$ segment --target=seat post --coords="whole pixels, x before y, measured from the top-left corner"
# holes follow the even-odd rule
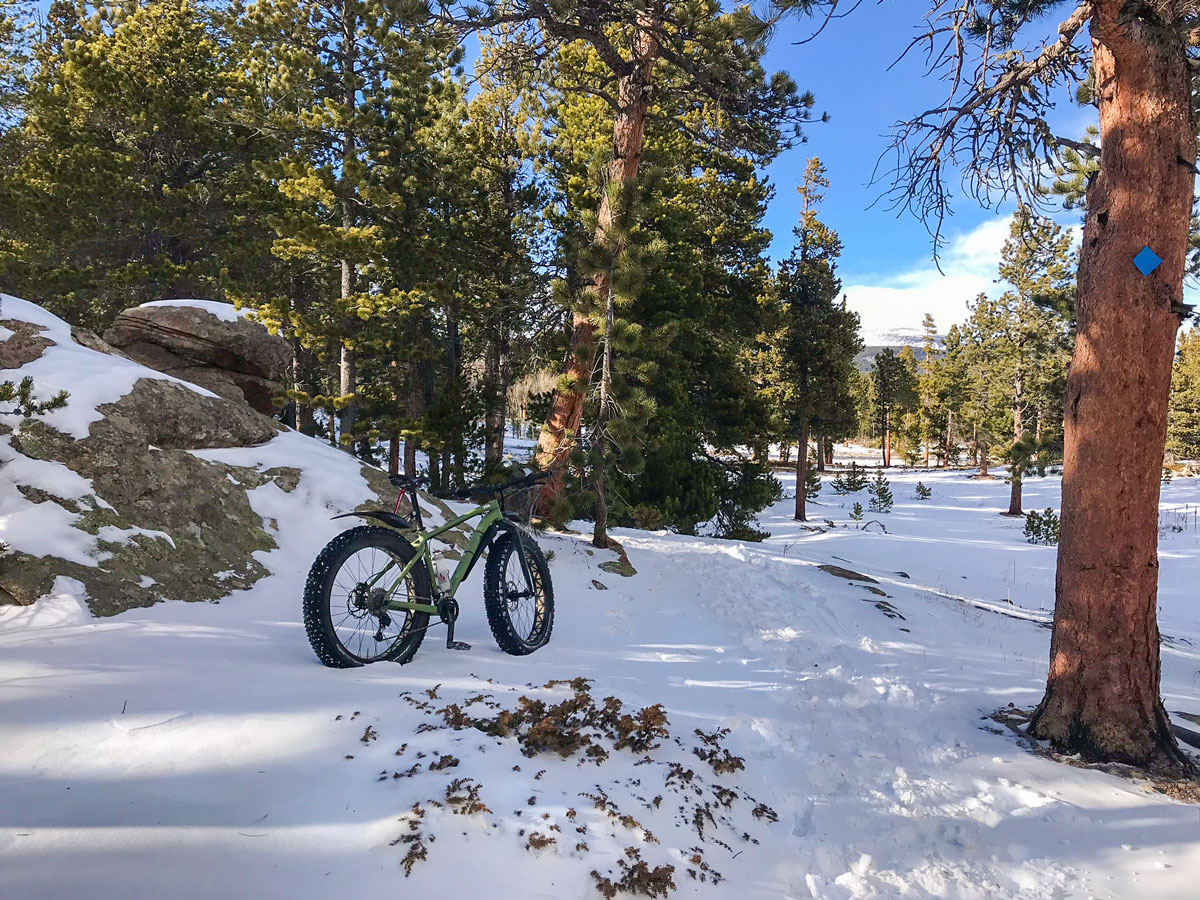
[[[414,488],[410,493],[410,500],[414,516],[415,523],[418,531],[423,531],[423,525],[422,516],[418,500],[418,491]]]

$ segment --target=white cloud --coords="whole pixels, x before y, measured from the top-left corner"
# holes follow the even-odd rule
[[[932,314],[942,334],[953,324],[962,322],[968,314],[967,303],[981,293],[994,293],[1004,288],[997,284],[997,268],[1002,247],[1009,234],[1010,219],[1006,217],[986,221],[953,239],[942,256],[940,272],[931,260],[923,260],[901,271],[870,276],[857,276],[843,287],[849,307],[860,314],[865,339],[871,344],[871,336],[889,332],[918,330],[925,312]]]

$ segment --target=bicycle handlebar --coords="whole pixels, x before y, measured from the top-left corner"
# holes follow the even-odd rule
[[[552,473],[548,471],[536,471],[506,483],[497,485],[485,484],[477,484],[458,491],[448,492],[444,495],[446,499],[459,500],[466,500],[475,495],[481,494],[495,496],[508,491],[530,487],[551,477]],[[426,476],[416,477],[402,475],[390,475],[389,480],[391,484],[404,490],[415,490],[420,487],[429,488],[430,481]]]
[[[537,471],[500,485],[477,484],[456,492],[450,495],[451,499],[460,500],[465,500],[476,494],[482,494],[494,496],[499,495],[507,491],[530,487],[551,477],[552,473],[548,471]]]

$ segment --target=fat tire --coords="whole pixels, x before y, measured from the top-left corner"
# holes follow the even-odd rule
[[[496,642],[502,651],[510,655],[521,656],[531,654],[549,642],[554,620],[554,596],[548,561],[536,542],[524,534],[520,535],[530,566],[537,569],[543,586],[544,614],[542,624],[532,641],[523,640],[514,630],[509,615],[504,590],[504,574],[509,556],[514,550],[514,535],[508,531],[494,541],[489,550],[485,570],[484,600],[489,626]]]
[[[407,562],[417,554],[414,548],[402,535],[389,529],[376,526],[359,526],[341,533],[326,545],[314,562],[307,577],[303,602],[303,619],[310,646],[324,665],[336,668],[362,667],[366,662],[350,654],[337,638],[332,622],[329,599],[333,581],[345,560],[359,550],[376,546]],[[391,650],[377,661],[388,661],[403,664],[411,660],[417,651],[424,637],[429,617],[427,613],[413,612],[410,618],[408,632],[397,639]],[[432,597],[432,589],[428,573],[423,563],[418,563],[409,574],[420,597]]]

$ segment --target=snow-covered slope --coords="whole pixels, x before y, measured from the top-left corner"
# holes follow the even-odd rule
[[[385,476],[325,443],[286,430],[240,401],[223,398],[190,382],[157,372],[121,355],[93,335],[81,333],[35,304],[0,294],[0,363],[0,383],[32,377],[39,398],[68,392],[67,406],[27,420],[0,410],[0,540],[8,547],[0,568],[0,603],[30,604],[49,590],[83,597],[85,589],[90,610],[107,615],[165,600],[216,601],[266,573],[255,556],[290,539],[290,529],[312,528],[310,521],[367,504],[378,506],[395,495]],[[227,308],[218,315],[233,314],[231,305],[175,300],[182,304]],[[433,522],[441,511],[430,503]]]
[[[1046,672],[1049,550],[1024,544],[1019,524],[1000,517],[1007,486],[924,472],[933,500],[910,500],[917,472],[893,478],[897,504],[882,535],[844,528],[848,503],[825,492],[815,510],[840,526],[818,533],[790,522],[788,500],[762,516],[773,537],[758,545],[632,531],[619,533],[639,574],[628,579],[605,573],[582,537],[546,535],[558,601],[551,645],[526,658],[504,657],[491,642],[481,606],[479,572],[464,587],[459,637],[475,644],[469,653],[447,652],[436,629],[411,664],[342,671],[321,668],[307,646],[298,609],[307,563],[339,526],[320,515],[318,494],[306,519],[275,489],[257,498],[255,507],[280,523],[279,547],[260,556],[272,575],[216,604],[165,604],[97,622],[67,593],[0,618],[0,898],[186,898],[599,897],[593,872],[616,881],[630,847],[648,868],[671,864],[678,896],[745,898],[1021,897],[1193,898],[1200,873],[1200,824],[1195,810],[1126,781],[1033,757],[985,716],[1001,705],[1036,703]],[[526,758],[513,738],[448,727],[440,710],[451,704],[490,715],[524,695],[556,703],[572,696],[569,686],[534,687],[578,676],[594,679],[593,697],[617,696],[632,708],[664,703],[671,736],[650,754],[615,749],[602,765],[549,752]],[[1182,594],[1198,573],[1196,532],[1170,532],[1164,551],[1164,685],[1167,708],[1198,712],[1196,614]],[[697,730],[745,761],[745,770],[716,772],[693,751],[709,749]],[[1054,503],[1054,479],[1032,481],[1029,506]],[[1164,490],[1168,503],[1191,501],[1192,482],[1178,480]],[[839,565],[876,578],[876,583],[835,577],[817,565]],[[459,809],[474,787],[482,809],[458,816]]]

